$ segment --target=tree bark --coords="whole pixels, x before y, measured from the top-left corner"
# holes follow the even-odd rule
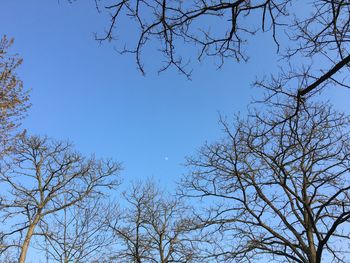
[[[19,261],[19,263],[25,263],[25,261],[27,253],[29,247],[30,241],[33,235],[34,231],[35,228],[40,219],[40,216],[36,216],[34,220],[30,225],[27,232],[25,239],[22,245],[21,250]]]

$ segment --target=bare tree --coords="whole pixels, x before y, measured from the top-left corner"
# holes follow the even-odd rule
[[[188,164],[192,172],[182,180],[182,195],[204,200],[205,209],[198,218],[197,227],[203,231],[210,232],[215,243],[205,249],[209,257],[220,262],[255,262],[259,261],[312,263],[327,262],[349,262],[350,231],[350,185],[349,174],[350,170],[349,117],[334,111],[326,104],[310,104],[299,114],[289,119],[290,113],[288,108],[275,109],[265,116],[252,116],[246,120],[237,118],[232,127],[223,121],[225,136],[221,141],[206,145],[201,149],[198,157],[189,158]],[[272,121],[285,118],[284,122]]]
[[[186,68],[189,59],[184,59],[179,51],[182,44],[194,43],[199,49],[198,59],[207,56],[219,57],[221,64],[229,57],[238,61],[247,60],[248,56],[244,51],[243,45],[248,37],[256,32],[259,26],[264,30],[273,28],[273,37],[277,44],[276,35],[276,29],[280,17],[287,16],[287,6],[290,0],[273,1],[269,0],[249,1],[238,0],[228,1],[189,1],[185,3],[181,0],[169,1],[165,0],[159,1],[123,0],[114,1],[105,7],[110,13],[111,21],[107,28],[105,36],[98,38],[100,40],[113,40],[118,31],[118,26],[127,17],[136,30],[136,43],[132,43],[132,47],[125,47],[124,52],[135,54],[138,67],[144,74],[144,69],[142,57],[142,52],[145,46],[155,40],[159,41],[159,50],[166,59],[166,63],[159,71],[165,70],[173,65],[182,73],[190,77],[190,73]],[[251,19],[251,15],[262,19],[257,22]],[[99,1],[98,5],[102,5]]]
[[[112,161],[95,160],[94,158],[86,158],[78,153],[74,152],[70,144],[62,142],[34,136],[22,136],[21,140],[16,145],[14,154],[9,159],[8,165],[2,165],[0,172],[0,180],[6,193],[1,201],[0,208],[1,217],[3,224],[5,236],[16,238],[18,242],[14,243],[8,242],[9,246],[15,246],[19,248],[20,253],[19,262],[24,263],[32,237],[36,234],[37,226],[44,222],[45,218],[64,209],[74,205],[88,197],[96,197],[103,194],[104,189],[110,188],[116,185],[117,181],[114,175],[120,170],[120,166],[116,163]]]
[[[118,244],[121,246],[116,253],[114,258],[119,262],[137,262],[135,263],[148,262],[166,263],[173,262],[195,262],[196,255],[195,253],[196,249],[195,244],[188,241],[188,237],[190,230],[189,226],[190,222],[187,218],[187,212],[186,208],[180,201],[170,198],[165,197],[158,187],[153,183],[147,182],[148,183],[134,185],[130,190],[124,194],[125,200],[129,206],[121,213],[120,218],[111,223],[111,227],[117,238]]]
[[[21,65],[22,59],[15,54],[9,54],[8,50],[13,43],[13,39],[9,39],[4,35],[0,40],[0,158],[10,150],[13,143],[13,139],[17,136],[15,131],[18,126],[23,115],[29,106],[28,99],[29,101],[28,92],[23,88],[23,84],[16,73],[17,68]]]
[[[110,253],[110,249],[113,243],[113,236],[109,228],[109,224],[110,216],[108,211],[112,210],[100,198],[94,199],[88,198],[72,206],[65,208],[58,213],[54,213],[49,219],[40,224],[40,233],[44,238],[44,242],[38,241],[38,248],[46,253],[47,262],[58,262],[62,263],[75,262],[102,262],[102,258],[107,258]]]
[[[295,0],[259,0],[255,1],[237,0],[221,1],[217,0],[189,1],[173,0],[153,0],[149,1],[137,0],[99,1],[95,0],[97,8],[102,11],[102,7],[110,13],[110,22],[107,27],[105,35],[96,38],[100,41],[118,39],[123,39],[122,24],[126,23],[130,26],[134,26],[135,30],[128,30],[128,33],[133,32],[132,43],[127,43],[121,53],[131,53],[135,55],[137,66],[144,74],[144,62],[142,58],[143,51],[148,44],[160,51],[165,59],[165,64],[161,67],[160,72],[173,66],[190,78],[190,71],[187,66],[191,57],[188,44],[194,44],[194,52],[198,47],[198,57],[200,61],[204,56],[215,57],[219,59],[222,65],[226,59],[233,59],[239,61],[249,59],[245,51],[247,43],[254,43],[254,35],[258,32],[268,32],[276,46],[279,53],[291,63],[291,58],[295,57],[298,64],[302,61],[308,64],[312,61],[317,61],[321,58],[326,63],[324,69],[313,65],[312,72],[308,71],[311,80],[308,86],[294,86],[294,94],[302,98],[307,94],[319,89],[325,84],[330,82],[334,85],[349,87],[337,73],[349,68],[350,56],[348,51],[350,38],[350,9],[348,0],[314,0],[301,3]],[[186,44],[186,52],[182,48]],[[300,12],[301,8],[307,12]]]

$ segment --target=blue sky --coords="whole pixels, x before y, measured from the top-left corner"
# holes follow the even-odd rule
[[[12,51],[20,54],[25,61],[18,72],[26,87],[32,89],[31,96],[32,107],[22,126],[31,133],[45,135],[59,139],[67,139],[73,142],[77,149],[88,155],[94,153],[99,157],[111,157],[123,163],[125,169],[122,175],[125,181],[149,177],[153,177],[166,185],[176,181],[185,170],[182,165],[185,156],[193,154],[205,141],[212,141],[220,137],[221,133],[218,123],[219,114],[230,116],[238,112],[244,113],[251,99],[259,91],[250,87],[255,78],[276,71],[278,60],[276,53],[276,47],[271,40],[269,33],[255,37],[248,47],[250,59],[248,63],[227,62],[222,69],[217,70],[215,63],[209,59],[195,65],[192,82],[173,70],[158,75],[151,65],[162,59],[153,53],[145,53],[145,60],[149,66],[147,76],[142,76],[137,69],[133,56],[121,55],[115,50],[115,42],[100,44],[94,40],[94,33],[102,33],[107,23],[107,18],[96,11],[94,1],[79,1],[69,5],[67,1],[43,0],[27,1],[19,0],[2,0],[0,11],[0,33],[16,38]],[[348,92],[345,88],[325,91],[324,96],[343,110],[348,110]],[[120,37],[128,39],[132,37],[130,25],[123,21],[121,28],[126,34]]]
[[[249,86],[258,74],[269,73],[268,65],[275,65],[275,48],[267,37],[259,42],[259,46],[253,47],[250,61],[246,64],[227,63],[222,70],[217,70],[215,63],[208,59],[204,63],[195,65],[192,82],[172,69],[160,75],[150,69],[144,77],[137,71],[133,56],[119,55],[114,48],[114,43],[99,45],[94,39],[93,32],[103,32],[107,19],[96,11],[93,1],[81,1],[71,5],[63,1],[34,1],[6,0],[1,2],[0,32],[16,39],[12,51],[17,52],[23,57],[24,61],[19,73],[26,87],[32,88],[31,96],[32,106],[23,125],[31,133],[46,135],[59,139],[68,139],[74,143],[79,150],[86,154],[96,153],[97,156],[114,158],[122,162],[125,169],[122,175],[124,180],[153,177],[166,184],[175,181],[185,171],[181,165],[185,156],[194,153],[206,140],[211,141],[219,137],[221,133],[218,123],[219,113],[229,116],[238,111],[244,112],[251,98],[256,91]],[[162,59],[152,54],[145,54],[145,59]]]
[[[248,48],[250,59],[248,63],[227,62],[221,70],[217,70],[215,63],[208,59],[201,63],[195,64],[192,82],[172,70],[159,75],[155,71],[149,70],[147,76],[142,76],[135,66],[134,56],[120,56],[114,49],[114,43],[106,43],[99,45],[94,39],[94,32],[103,32],[107,19],[97,12],[93,1],[82,0],[70,5],[64,1],[48,0],[26,1],[22,0],[2,0],[0,6],[0,33],[16,38],[12,51],[20,54],[25,59],[19,73],[26,87],[31,88],[31,101],[33,105],[23,125],[30,133],[49,136],[58,139],[67,139],[74,143],[77,149],[87,155],[95,153],[99,157],[111,157],[123,163],[124,169],[121,177],[126,181],[152,177],[170,188],[186,170],[182,165],[185,156],[193,154],[206,141],[213,141],[222,135],[218,122],[219,113],[230,116],[238,112],[245,113],[248,104],[258,91],[250,87],[255,78],[275,71],[277,67],[276,47],[272,42],[269,35],[257,36]],[[349,91],[340,89],[326,91],[324,95],[341,109],[348,110]],[[145,53],[145,60],[150,64],[161,59],[154,54]],[[124,22],[122,31],[128,33],[131,29]],[[127,39],[132,36],[124,35]]]

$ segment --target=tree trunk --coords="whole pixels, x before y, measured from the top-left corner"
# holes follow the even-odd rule
[[[309,212],[310,214],[309,203],[308,204],[305,208],[304,216],[305,220],[306,230],[309,248],[308,254],[309,260],[310,263],[317,263],[317,253],[314,241],[313,230]],[[307,197],[306,201],[309,202],[309,201]]]
[[[312,222],[310,216],[312,216],[311,213],[311,206],[307,190],[309,183],[307,175],[306,176],[306,172],[303,177],[303,186],[302,193],[304,205],[304,221],[306,233],[308,241],[308,258],[310,263],[316,263],[317,254],[316,251],[313,234],[313,227]]]
[[[36,216],[34,220],[30,225],[27,232],[25,239],[22,245],[21,250],[19,261],[19,263],[25,263],[25,261],[27,253],[29,247],[30,241],[33,235],[34,231],[34,230],[36,226],[39,221],[40,217],[38,216]]]

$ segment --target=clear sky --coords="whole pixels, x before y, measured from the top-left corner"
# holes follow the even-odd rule
[[[150,65],[147,76],[142,76],[136,68],[134,57],[117,53],[113,42],[100,45],[94,39],[94,33],[102,33],[108,21],[106,17],[96,11],[94,1],[83,0],[69,5],[67,1],[45,0],[26,1],[21,0],[2,0],[0,6],[0,33],[16,38],[12,51],[20,54],[25,59],[19,73],[26,87],[31,88],[31,101],[33,105],[23,125],[30,133],[45,135],[59,139],[67,139],[73,142],[78,150],[86,154],[96,153],[99,157],[112,157],[122,162],[125,169],[122,176],[126,180],[153,177],[166,185],[174,181],[185,171],[181,165],[186,155],[191,155],[206,141],[212,141],[220,137],[221,132],[218,123],[219,113],[230,116],[239,111],[244,113],[249,102],[258,91],[250,87],[255,78],[275,71],[277,64],[276,47],[272,42],[269,34],[257,36],[248,47],[250,58],[248,63],[227,62],[221,70],[217,70],[215,63],[209,59],[200,64],[195,64],[192,82],[173,70],[158,75],[152,68],[153,61],[162,60],[154,54],[145,54],[145,59]],[[343,109],[347,108],[348,96],[342,96],[345,90],[326,91],[327,98],[335,102]],[[128,23],[120,25],[126,34],[120,37],[129,38]]]
[[[76,145],[77,149],[86,154],[94,153],[98,156],[112,157],[122,162],[124,167],[123,178],[127,180],[152,176],[165,183],[176,180],[183,171],[182,164],[185,156],[191,154],[207,140],[212,141],[220,136],[218,121],[219,112],[229,116],[238,111],[245,111],[251,97],[256,90],[251,89],[250,85],[257,75],[269,72],[266,65],[273,65],[275,47],[266,45],[262,41],[253,50],[250,62],[246,64],[227,63],[222,70],[217,70],[215,64],[208,59],[194,68],[193,78],[192,82],[173,70],[159,75],[152,69],[143,77],[137,69],[132,56],[120,55],[114,50],[114,44],[105,43],[101,46],[94,39],[93,32],[102,32],[108,20],[96,11],[93,1],[80,1],[71,5],[64,1],[44,0],[29,1],[13,0],[1,1],[0,16],[0,32],[16,39],[12,51],[17,52],[23,57],[24,62],[19,72],[26,87],[32,88],[31,99],[33,105],[23,126],[31,133],[47,135],[59,139],[69,139]],[[148,59],[160,59],[151,54]]]
[[[212,141],[220,137],[221,133],[218,123],[219,113],[230,116],[240,111],[244,113],[249,102],[257,90],[250,87],[256,76],[260,77],[275,70],[277,65],[276,48],[268,35],[258,37],[248,48],[250,59],[248,63],[228,63],[220,70],[216,70],[216,64],[209,59],[200,64],[195,65],[192,82],[172,70],[159,75],[151,70],[143,77],[137,69],[132,56],[121,56],[114,49],[114,43],[98,44],[94,39],[93,32],[102,32],[107,22],[106,18],[95,10],[94,1],[82,0],[72,4],[55,0],[2,0],[0,4],[0,33],[16,38],[12,51],[20,54],[25,59],[19,73],[26,87],[31,88],[31,101],[33,105],[23,125],[30,133],[48,136],[59,139],[67,139],[73,142],[78,150],[88,155],[94,153],[99,157],[111,157],[123,163],[125,169],[122,174],[124,181],[152,177],[158,180],[165,185],[172,185],[185,171],[182,165],[185,155],[191,155],[206,141]],[[326,91],[326,97],[337,103],[340,108],[347,109],[349,96],[343,96],[344,91]],[[153,54],[144,54],[147,62],[162,59]],[[128,24],[122,24],[124,32],[128,32]]]

